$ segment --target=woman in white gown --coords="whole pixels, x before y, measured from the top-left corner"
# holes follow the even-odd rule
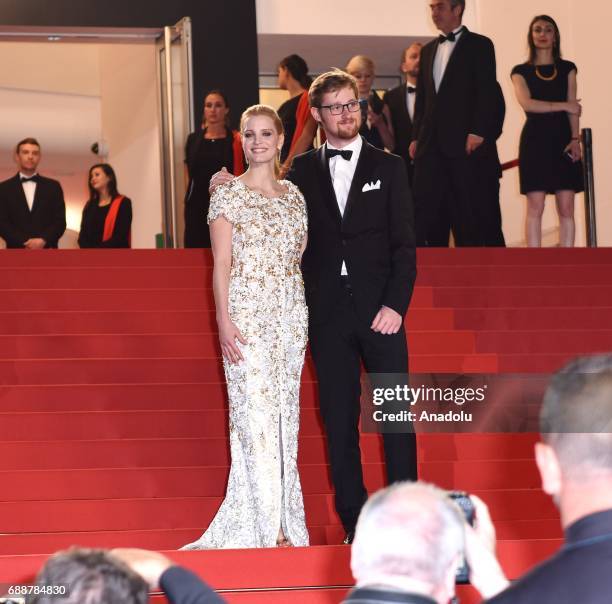
[[[208,215],[214,260],[213,284],[220,341],[228,390],[231,461],[226,497],[208,528],[201,538],[181,549],[237,548],[309,545],[297,463],[300,379],[307,339],[307,316],[300,262],[306,244],[307,216],[303,195],[291,182],[277,180],[279,152],[283,143],[282,123],[272,107],[257,105],[246,110],[241,119],[243,146],[249,167],[245,175],[217,188],[212,196]]]

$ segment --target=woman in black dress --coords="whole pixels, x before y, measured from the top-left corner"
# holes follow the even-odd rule
[[[529,26],[528,40],[530,52],[528,61],[513,68],[512,78],[517,98],[528,117],[521,135],[519,161],[521,193],[527,195],[527,242],[530,247],[540,247],[542,239],[541,224],[546,195],[555,194],[560,226],[560,246],[573,247],[575,237],[574,208],[575,193],[583,190],[579,121],[581,106],[577,98],[577,69],[575,63],[561,59],[560,33],[556,22],[546,14],[534,18]]]
[[[211,242],[207,219],[210,201],[209,182],[212,176],[224,167],[237,176],[244,172],[244,161],[240,134],[236,131],[232,131],[229,119],[229,106],[226,96],[219,90],[212,90],[205,97],[201,128],[189,135],[186,143],[185,158],[187,189],[185,200],[185,223],[184,244],[185,248],[211,248]]]
[[[290,98],[279,107],[278,114],[283,124],[285,134],[284,143],[280,153],[281,170],[280,177],[283,178],[289,170],[294,157],[313,148],[313,143],[316,133],[317,125],[311,114],[308,99],[308,90],[312,81],[308,74],[308,66],[304,59],[298,55],[294,54],[284,58],[278,65],[278,87],[288,91]]]
[[[391,121],[390,111],[378,94],[372,87],[375,77],[375,65],[372,59],[363,55],[356,55],[350,59],[345,70],[357,80],[359,96],[362,102],[362,125],[359,133],[371,144],[380,149],[393,149],[395,145],[393,133],[389,125]]]
[[[89,171],[88,184],[90,196],[83,210],[81,226],[78,242],[81,248],[131,248],[131,240],[132,205],[130,199],[118,193],[116,174],[110,164],[102,163],[91,167]]]

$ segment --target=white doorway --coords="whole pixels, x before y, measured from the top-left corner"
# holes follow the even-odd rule
[[[22,138],[33,137],[40,141],[43,157],[39,169],[42,174],[59,180],[64,188],[67,210],[67,231],[60,241],[60,248],[76,248],[82,209],[87,199],[87,176],[90,165],[104,161],[110,163],[116,170],[120,192],[133,200],[132,246],[138,248],[152,248],[164,240],[171,246],[180,245],[182,238],[165,234],[176,232],[184,191],[182,168],[184,141],[193,124],[190,52],[179,57],[173,49],[170,64],[161,58],[167,40],[178,48],[188,18],[176,26],[160,29],[90,28],[0,28],[0,181],[10,177],[17,171],[12,157],[15,145]],[[176,115],[169,114],[164,100],[172,87],[174,100],[170,108]],[[180,177],[176,178],[177,166],[169,164],[171,155],[180,167]],[[178,72],[187,74],[178,79],[171,75]],[[173,69],[169,79],[164,75],[167,68]],[[98,155],[90,150],[97,143]],[[172,180],[172,197],[167,183]],[[171,141],[166,135],[169,130],[173,133]]]

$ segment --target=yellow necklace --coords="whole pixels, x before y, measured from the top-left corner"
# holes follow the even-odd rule
[[[556,65],[554,65],[553,73],[551,76],[547,77],[542,75],[539,70],[538,66],[536,64],[535,69],[535,73],[538,78],[544,81],[551,81],[557,78],[558,73]]]

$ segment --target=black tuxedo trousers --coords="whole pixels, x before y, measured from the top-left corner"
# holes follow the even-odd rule
[[[505,245],[499,201],[499,184],[500,170],[497,154],[485,143],[469,156],[448,158],[436,147],[416,159],[414,185],[417,245],[433,247],[448,247],[450,230],[452,229],[456,246],[481,246],[496,247]]]
[[[367,497],[363,479],[358,427],[360,415],[360,376],[362,359],[366,371],[370,373],[398,373],[405,374],[408,370],[408,352],[404,327],[395,335],[383,335],[375,332],[358,317],[351,290],[345,285],[342,293],[328,319],[324,322],[310,326],[309,333],[310,347],[316,369],[319,386],[319,405],[327,437],[329,458],[335,493],[335,507],[347,532],[354,531],[361,508]],[[383,441],[388,483],[417,479],[417,459],[416,438],[414,434],[383,434]]]

